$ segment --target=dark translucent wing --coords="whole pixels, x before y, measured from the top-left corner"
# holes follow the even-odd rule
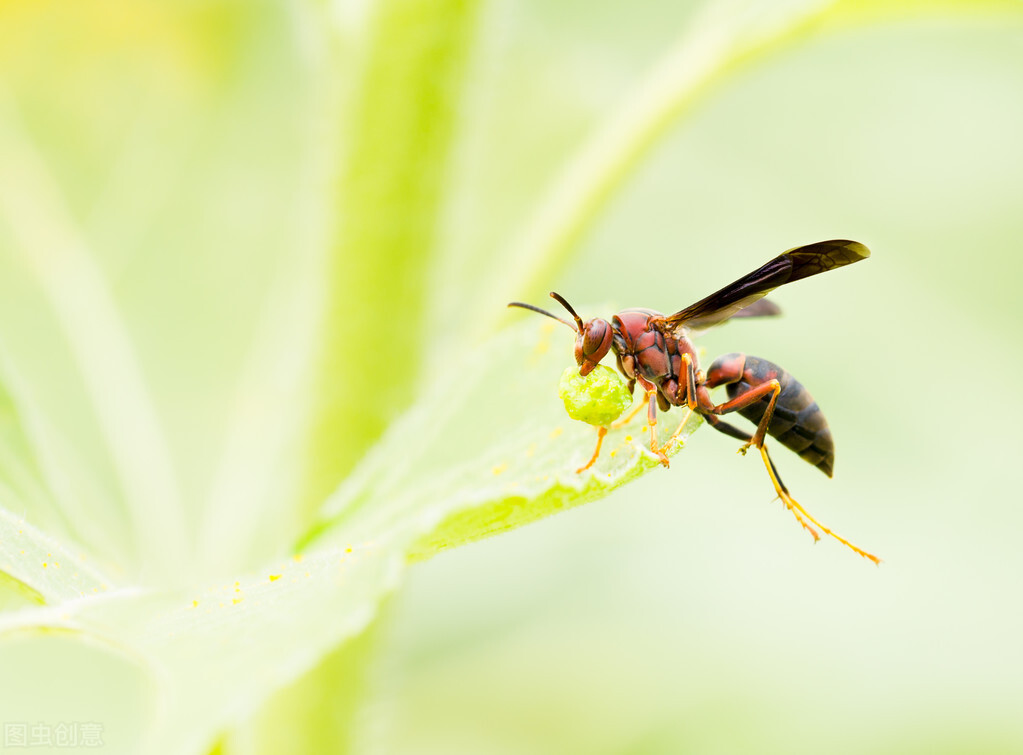
[[[732,315],[732,319],[747,317],[755,317],[776,316],[781,314],[781,309],[772,301],[763,298],[756,301]]]
[[[871,252],[863,245],[851,240],[831,240],[791,249],[781,254],[745,276],[681,311],[664,319],[668,329],[705,329],[729,319],[756,302],[773,289],[786,284],[868,258]]]

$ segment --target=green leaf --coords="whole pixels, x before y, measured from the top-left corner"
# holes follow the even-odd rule
[[[580,474],[576,471],[588,461],[598,437],[592,426],[569,419],[558,396],[558,382],[566,363],[571,363],[572,337],[563,327],[532,317],[478,347],[460,364],[451,366],[456,382],[444,381],[426,394],[416,407],[397,423],[323,509],[323,521],[310,537],[338,532],[348,539],[396,542],[414,559],[426,558],[440,550],[513,528],[605,495],[661,464],[650,450],[645,412],[623,427],[610,430],[596,465]],[[658,446],[666,443],[677,430],[683,411],[659,415]],[[676,453],[701,420],[693,415],[667,453]]]
[[[104,596],[86,597],[55,608],[45,607],[0,614],[0,637],[13,638],[78,635],[85,642],[104,645],[146,669],[160,697],[160,715],[145,734],[165,752],[201,752],[226,727],[241,722],[274,691],[283,687],[316,664],[345,639],[357,635],[369,625],[383,596],[392,590],[405,566],[404,557],[365,543],[326,548],[299,558],[272,563],[265,570],[187,591],[164,592],[114,591]],[[22,691],[31,694],[50,683],[46,674],[24,680]]]
[[[16,590],[35,602],[58,605],[65,602],[106,592],[111,586],[111,581],[79,554],[74,552],[4,509],[0,507],[0,590],[5,586]]]

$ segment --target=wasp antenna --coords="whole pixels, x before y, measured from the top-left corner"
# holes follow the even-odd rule
[[[564,306],[573,317],[576,323],[578,331],[580,333],[584,332],[584,326],[580,317],[566,300],[559,294],[555,292],[550,292],[550,296]]]
[[[540,308],[526,303],[518,302],[512,302],[507,305],[509,307],[516,307],[526,309],[541,314],[558,321],[566,325],[575,332],[577,331],[576,326],[567,320]]]

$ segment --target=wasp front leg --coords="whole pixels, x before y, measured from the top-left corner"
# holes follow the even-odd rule
[[[609,428],[602,426],[597,427],[598,435],[596,446],[590,459],[585,465],[576,470],[577,474],[585,471],[594,465],[599,457],[603,442]]]

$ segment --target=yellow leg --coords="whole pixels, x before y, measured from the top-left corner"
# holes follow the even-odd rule
[[[684,413],[680,422],[677,428],[665,444],[664,448],[670,447],[675,443],[682,432],[685,426],[692,414],[692,410],[687,408]]]
[[[870,560],[876,564],[881,562],[880,558],[856,546],[823,525],[809,514],[789,493],[776,474],[766,449],[766,445],[762,445],[759,449],[766,468],[776,491],[785,506],[792,512],[803,528],[809,531],[815,541],[819,539],[819,535],[807,521],[811,522],[822,531],[840,542],[861,556]]]
[[[652,453],[656,455],[663,466],[668,467],[670,463],[668,458],[664,451],[665,446],[658,446],[656,438],[656,419],[654,422],[649,424],[650,434],[650,448]]]
[[[657,418],[656,411],[656,390],[652,385],[644,383],[644,387],[649,386],[646,391],[648,406],[648,423],[650,434],[650,448],[652,453],[656,455],[663,466],[668,467],[670,462],[662,447],[658,447],[656,433]]]
[[[593,466],[598,459],[604,438],[608,432],[608,428],[602,426],[598,428],[598,437],[596,447],[589,461],[583,466],[577,469],[575,473],[581,473]]]

